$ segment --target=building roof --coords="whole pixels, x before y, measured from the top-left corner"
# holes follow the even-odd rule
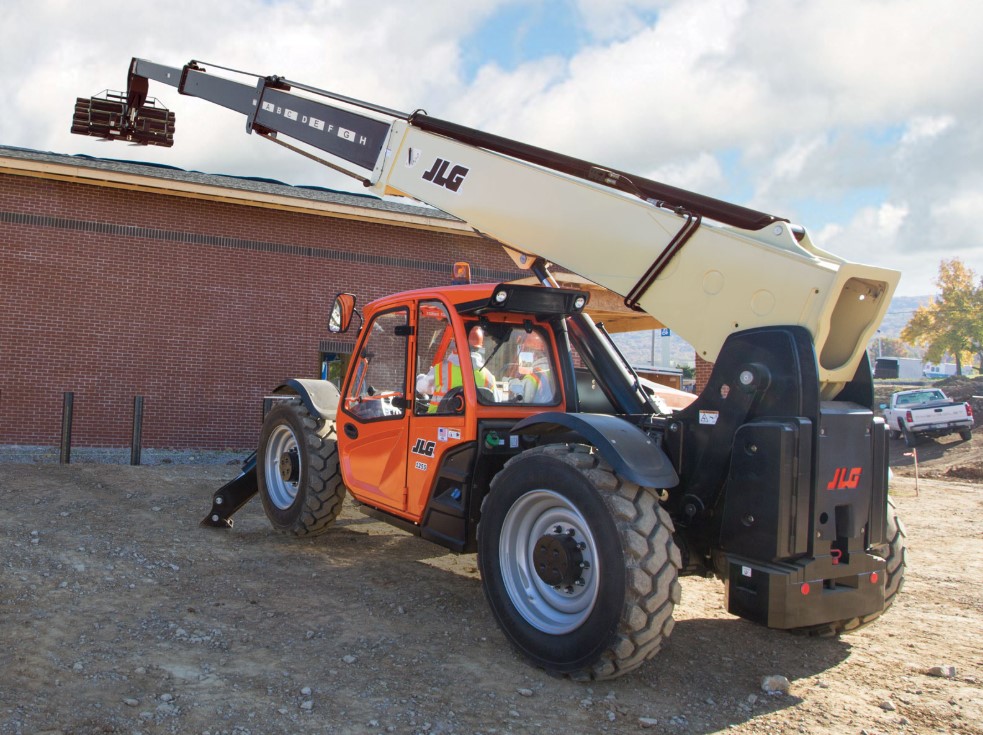
[[[383,222],[396,225],[467,234],[474,232],[466,223],[442,211],[420,204],[383,199],[370,195],[343,192],[317,187],[293,186],[268,178],[234,176],[188,171],[167,165],[46,152],[0,145],[0,174],[21,175],[71,181],[77,183],[144,191],[160,194],[205,199],[327,216]]]

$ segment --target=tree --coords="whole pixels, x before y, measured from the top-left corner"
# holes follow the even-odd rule
[[[926,347],[924,359],[933,362],[941,362],[946,354],[953,354],[956,363],[957,371],[961,373],[963,361],[969,359],[974,352],[980,360],[980,369],[983,370],[983,281],[958,258],[941,261],[936,284],[940,292],[933,302],[919,306],[901,333],[901,340]]]

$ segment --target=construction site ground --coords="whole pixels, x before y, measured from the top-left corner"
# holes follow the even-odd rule
[[[923,442],[915,455],[898,440],[891,440],[892,495],[908,531],[908,566],[904,590],[891,610],[867,629],[836,639],[805,638],[755,625],[725,613],[723,584],[713,579],[685,578],[671,641],[658,656],[633,673],[614,681],[586,683],[553,677],[527,664],[510,649],[484,602],[474,555],[458,556],[363,515],[349,503],[329,533],[303,542],[272,531],[256,499],[239,512],[231,531],[200,528],[214,490],[237,473],[236,465],[164,464],[149,466],[89,463],[1,462],[0,471],[0,734],[194,733],[256,735],[271,733],[740,733],[983,733],[983,527],[983,428],[968,443],[954,437]],[[771,674],[788,678],[788,693],[767,694],[760,685]]]

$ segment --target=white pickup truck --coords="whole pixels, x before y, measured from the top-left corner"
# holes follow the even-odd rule
[[[969,440],[974,421],[972,407],[967,403],[952,402],[939,388],[925,388],[897,392],[892,395],[889,404],[881,404],[885,421],[890,430],[892,438],[904,437],[907,446],[914,446],[918,439],[925,436],[938,437],[958,432],[963,440]]]

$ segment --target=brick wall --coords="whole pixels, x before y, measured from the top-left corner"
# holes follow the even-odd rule
[[[695,354],[695,393],[700,394],[706,386],[709,380],[714,364],[701,358],[699,354]]]
[[[262,396],[286,377],[317,377],[328,309],[335,294],[343,290],[357,293],[361,303],[394,291],[449,283],[450,264],[460,259],[472,262],[476,281],[498,279],[515,269],[499,247],[475,237],[10,175],[0,175],[0,444],[58,444],[63,391],[75,391],[73,442],[74,446],[129,446],[134,395],[145,396],[143,446],[154,448],[252,448],[257,440]]]

